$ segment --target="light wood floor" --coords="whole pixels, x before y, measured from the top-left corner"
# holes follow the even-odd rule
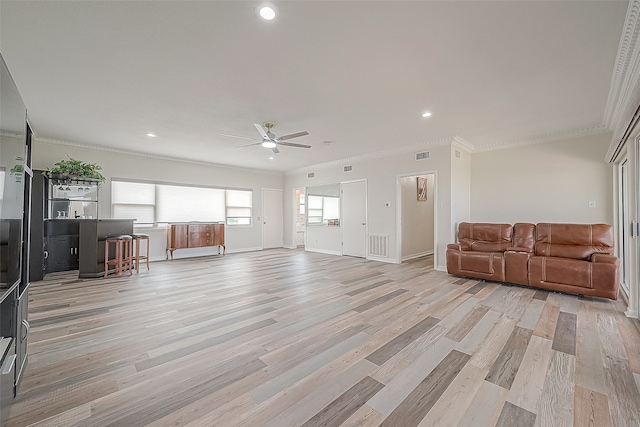
[[[29,365],[10,416],[9,426],[160,426],[177,425],[200,426],[459,426],[640,426],[640,333],[622,313],[622,304],[594,298],[586,298],[454,277],[433,270],[430,257],[398,265],[291,250],[266,251],[157,263],[133,277],[80,280],[72,273],[51,274],[31,286]]]

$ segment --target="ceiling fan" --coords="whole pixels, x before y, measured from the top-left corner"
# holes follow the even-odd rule
[[[275,123],[271,122],[264,122],[262,125],[254,123],[254,125],[263,139],[252,138],[243,136],[227,134],[220,134],[223,136],[227,136],[237,138],[246,139],[254,141],[260,141],[254,143],[237,147],[238,148],[257,145],[261,145],[266,148],[270,148],[275,153],[279,153],[277,146],[281,145],[300,148],[310,148],[312,146],[288,142],[284,142],[284,141],[303,136],[309,135],[308,131],[303,131],[277,137],[272,132],[273,127],[275,127]]]

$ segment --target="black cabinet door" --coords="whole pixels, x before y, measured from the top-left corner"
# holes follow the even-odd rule
[[[77,245],[77,236],[63,235],[56,236],[48,236],[47,249],[48,253],[46,273],[73,270],[72,261],[73,253]],[[74,247],[74,236],[76,239],[76,243]]]
[[[15,387],[14,395],[17,395],[20,380],[27,364],[27,345],[29,329],[28,316],[28,285],[19,298],[18,302],[17,317],[16,351]]]

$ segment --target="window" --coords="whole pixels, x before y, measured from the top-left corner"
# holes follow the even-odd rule
[[[305,196],[304,194],[300,194],[299,197],[299,213],[300,215],[304,215],[306,213]]]
[[[150,224],[158,223],[200,221],[205,222],[225,222],[229,225],[251,225],[252,207],[252,190],[235,190],[218,188],[126,181],[112,180],[112,218],[134,219],[136,224]]]
[[[178,222],[198,221],[209,222],[224,222],[225,218],[224,210],[225,204],[225,190],[212,188],[171,185],[156,184],[158,197],[157,210],[157,222],[161,223]]]
[[[251,225],[252,207],[252,191],[230,190],[226,190],[226,223],[229,225]]]
[[[153,224],[155,221],[155,205],[156,201],[155,188],[155,184],[136,182],[116,181],[112,181],[112,218],[134,219],[136,224]]]
[[[339,197],[309,195],[308,198],[307,222],[309,225],[320,224],[329,225],[327,224],[337,225],[337,220],[339,220]]]

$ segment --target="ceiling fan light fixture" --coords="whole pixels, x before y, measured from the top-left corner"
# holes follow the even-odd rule
[[[261,145],[265,148],[269,148],[271,149],[276,147],[276,143],[274,141],[264,140],[266,141],[262,141]]]

